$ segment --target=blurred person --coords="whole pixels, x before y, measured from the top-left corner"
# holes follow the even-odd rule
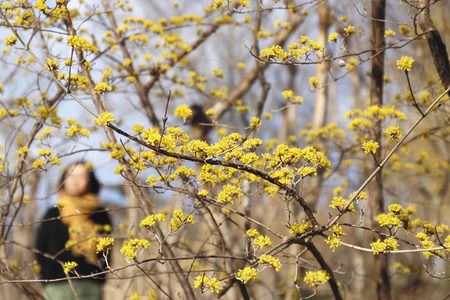
[[[79,161],[72,164],[65,169],[60,179],[60,188],[59,197],[56,207],[49,208],[43,218],[36,237],[35,247],[38,252],[36,258],[41,270],[40,278],[49,281],[43,282],[45,299],[52,300],[68,300],[72,299],[89,300],[98,300],[102,299],[105,274],[97,275],[80,279],[73,279],[69,282],[66,277],[88,276],[105,270],[106,264],[104,253],[96,253],[96,245],[97,237],[111,232],[111,223],[110,218],[104,207],[99,202],[98,197],[100,185],[91,167],[83,161]],[[66,262],[73,262],[77,264],[71,272],[65,273],[64,266]]]

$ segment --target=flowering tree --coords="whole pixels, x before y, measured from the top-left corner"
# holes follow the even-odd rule
[[[306,298],[319,294],[340,299],[350,295],[355,298],[376,297],[384,299],[415,292],[444,297],[449,241],[448,226],[440,223],[448,210],[450,164],[448,154],[448,108],[450,71],[443,33],[449,24],[439,24],[439,12],[448,9],[448,3],[436,1],[404,1],[387,4],[383,1],[261,1],[235,0],[154,2],[150,1],[36,1],[2,1],[0,7],[4,45],[1,63],[6,75],[2,77],[0,182],[2,215],[0,231],[2,291],[40,298],[39,267],[33,260],[33,225],[40,223],[34,209],[59,190],[57,186],[41,195],[38,184],[66,163],[82,156],[107,163],[110,181],[122,186],[130,200],[120,208],[108,208],[119,224],[110,235],[96,238],[97,252],[116,256],[104,271],[110,279],[106,289],[119,298],[140,296],[193,299],[213,296],[229,298]],[[68,280],[79,276],[75,262],[60,261]]]

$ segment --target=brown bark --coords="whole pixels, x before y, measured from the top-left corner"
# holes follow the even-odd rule
[[[418,14],[419,25],[423,31],[429,31],[425,36],[438,74],[443,85],[446,89],[450,84],[450,66],[446,46],[439,32],[436,28],[432,21],[430,14],[430,0],[421,0],[420,2],[423,8],[419,15]],[[447,94],[450,96],[450,93]]]
[[[370,94],[370,105],[383,105],[383,86],[384,64],[384,51],[380,51],[377,56],[378,51],[385,46],[384,34],[385,28],[385,20],[386,0],[372,0],[372,27],[373,49],[372,53],[374,57],[372,61]],[[388,268],[388,256],[383,254],[374,255],[374,263],[373,274],[376,284],[377,299],[391,299],[391,291]],[[378,172],[369,187],[369,202],[371,213],[371,220],[374,220],[376,216],[384,211],[383,185],[382,172]],[[370,134],[370,139],[377,141],[380,145],[379,151],[374,154],[374,159],[370,160],[369,167],[371,171],[377,168],[382,159],[381,148],[382,131],[381,120],[372,126]],[[373,227],[379,230],[377,223],[373,221]]]

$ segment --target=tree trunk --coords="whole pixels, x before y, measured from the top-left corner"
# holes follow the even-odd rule
[[[372,52],[373,56],[371,75],[370,98],[370,105],[383,105],[383,86],[384,64],[384,51],[377,53],[379,49],[382,49],[385,45],[384,35],[385,27],[384,19],[385,19],[386,0],[372,0],[372,28],[373,48]],[[374,255],[374,277],[376,284],[377,299],[391,299],[391,290],[388,269],[388,256],[383,254]],[[369,186],[369,202],[371,213],[371,218],[374,229],[380,229],[377,223],[373,221],[377,215],[384,211],[383,185],[382,176],[382,172],[379,172]],[[371,171],[377,168],[379,162],[381,162],[382,156],[381,146],[382,132],[381,120],[372,126],[370,133],[370,139],[377,141],[380,145],[380,149],[374,156],[375,159],[369,160],[369,170]]]

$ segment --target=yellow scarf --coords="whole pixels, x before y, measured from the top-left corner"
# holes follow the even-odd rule
[[[79,197],[66,195],[62,193],[59,202],[61,221],[69,227],[69,240],[66,246],[70,248],[73,254],[77,256],[83,255],[90,262],[96,264],[96,240],[97,226],[90,218],[91,214],[99,207],[99,203],[97,195],[90,193]]]

